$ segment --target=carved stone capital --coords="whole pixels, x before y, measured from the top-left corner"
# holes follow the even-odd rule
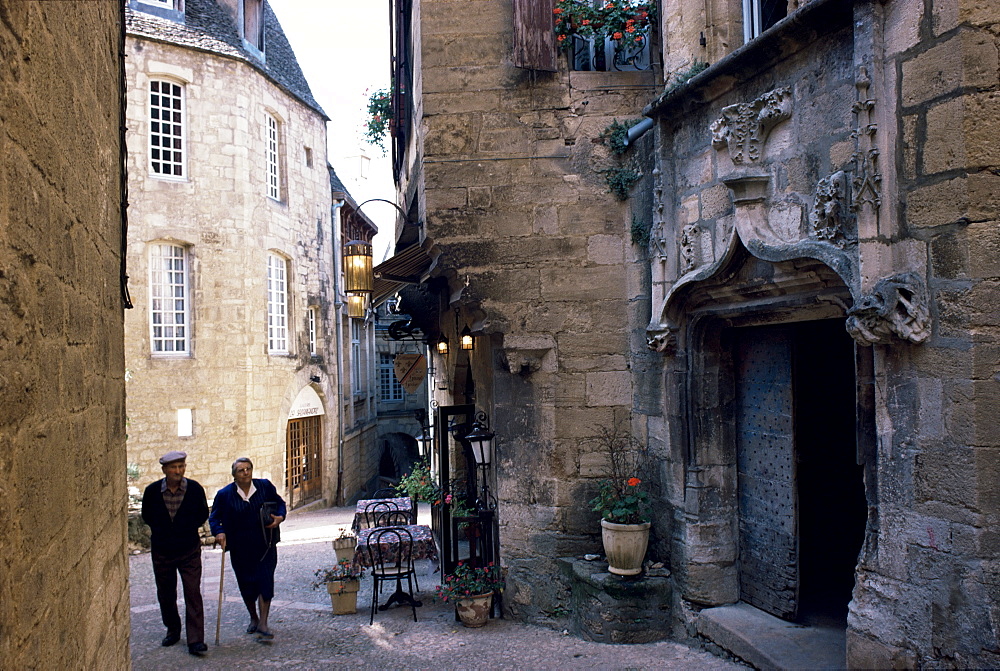
[[[784,87],[767,92],[749,103],[739,103],[722,108],[722,117],[711,123],[712,144],[717,150],[727,145],[734,164],[755,162],[761,158],[763,144],[772,128],[780,122],[789,119],[792,113],[792,100],[790,87]]]
[[[889,344],[894,336],[915,343],[923,342],[930,336],[931,328],[928,295],[923,279],[917,273],[907,272],[881,279],[875,285],[871,293],[866,294],[849,310],[846,325],[849,334],[858,342],[864,345]]]

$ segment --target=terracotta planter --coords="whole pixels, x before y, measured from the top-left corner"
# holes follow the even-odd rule
[[[491,608],[492,598],[492,593],[478,595],[473,595],[467,598],[459,599],[456,603],[456,610],[462,623],[465,627],[476,628],[484,626],[488,621]]]
[[[642,570],[642,566],[648,543],[650,523],[634,524],[617,524],[601,519],[603,547],[609,563],[609,572],[619,575],[638,575]]]
[[[357,594],[360,588],[360,579],[347,579],[327,582],[327,588],[331,598],[331,602],[334,615],[352,614],[357,612]]]

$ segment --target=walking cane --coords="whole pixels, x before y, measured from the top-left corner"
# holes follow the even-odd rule
[[[221,611],[223,602],[223,592],[225,563],[225,549],[223,548],[222,553],[220,574],[219,587],[219,593],[217,613],[217,622],[215,636],[215,644],[217,647],[220,643]]]

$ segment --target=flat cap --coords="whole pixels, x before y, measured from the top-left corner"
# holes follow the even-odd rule
[[[159,458],[159,463],[163,465],[177,461],[186,460],[187,454],[182,451],[170,451]]]

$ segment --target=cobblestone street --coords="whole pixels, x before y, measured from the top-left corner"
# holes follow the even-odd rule
[[[453,608],[432,598],[438,575],[431,561],[418,562],[421,608],[417,609],[418,622],[414,622],[409,608],[396,607],[376,614],[374,625],[368,625],[371,592],[370,577],[363,581],[356,615],[333,616],[326,589],[312,590],[313,572],[334,559],[330,540],[350,524],[354,508],[332,508],[291,514],[283,525],[271,622],[276,638],[269,644],[255,642],[255,637],[244,633],[248,618],[227,560],[219,646],[214,645],[221,553],[208,547],[203,554],[203,592],[205,607],[205,638],[210,650],[200,659],[188,654],[184,639],[168,649],[159,646],[165,631],[160,620],[148,553],[131,556],[131,657],[134,669],[192,668],[213,669],[255,668],[448,669],[721,669],[743,668],[707,653],[672,642],[625,646],[593,643],[549,629],[494,618],[482,629],[468,629],[455,621]]]

